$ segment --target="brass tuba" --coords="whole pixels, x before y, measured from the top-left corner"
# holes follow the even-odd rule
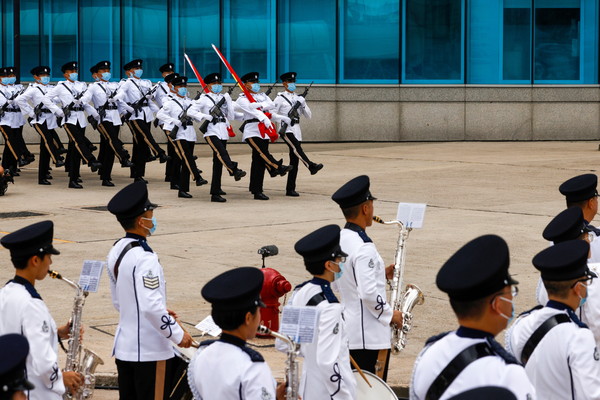
[[[81,373],[85,379],[84,383],[79,389],[77,393],[67,393],[62,397],[69,400],[73,399],[77,400],[92,399],[96,379],[94,373],[98,365],[104,364],[103,360],[95,353],[88,349],[82,347],[80,335],[82,312],[83,308],[88,292],[82,290],[80,285],[64,277],[58,272],[50,270],[48,273],[52,278],[62,280],[76,290],[71,318],[70,336],[68,342],[67,359],[65,371],[75,371]]]
[[[396,248],[393,277],[391,283],[391,293],[390,302],[392,309],[401,311],[403,316],[403,322],[401,328],[394,324],[392,327],[391,350],[393,354],[398,355],[405,347],[408,333],[412,327],[412,322],[413,316],[412,311],[415,306],[423,304],[425,298],[422,292],[416,285],[408,284],[403,292],[401,292],[402,288],[405,259],[405,248],[408,237],[412,228],[406,226],[401,222],[396,220],[390,221],[385,221],[377,216],[373,216],[374,221],[382,224],[391,225],[398,225],[400,230]]]

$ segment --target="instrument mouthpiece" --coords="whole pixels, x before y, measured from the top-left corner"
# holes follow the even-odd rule
[[[62,279],[62,275],[58,272],[53,270],[49,270],[48,273],[49,274],[51,278],[56,279]]]
[[[257,327],[257,332],[264,335],[269,335],[273,332],[270,329],[263,325],[259,325],[258,329]]]
[[[373,216],[373,220],[376,222],[383,224],[385,223],[383,219],[382,219],[378,216]]]

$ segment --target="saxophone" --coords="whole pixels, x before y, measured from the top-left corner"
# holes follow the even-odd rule
[[[406,226],[401,222],[396,220],[392,221],[383,221],[379,216],[373,216],[374,221],[382,224],[391,225],[398,225],[400,229],[395,256],[394,271],[391,283],[391,292],[390,303],[393,309],[401,311],[403,316],[403,322],[401,328],[394,324],[392,327],[391,350],[393,354],[398,355],[405,347],[408,333],[412,327],[412,322],[413,316],[412,311],[415,306],[423,304],[424,300],[423,292],[415,285],[408,283],[403,293],[402,288],[405,259],[405,248],[407,240],[412,228]]]
[[[288,357],[286,361],[286,367],[285,371],[287,384],[286,393],[286,400],[297,400],[300,398],[299,393],[299,367],[296,358],[299,354],[301,347],[287,336],[271,330],[263,325],[258,326],[258,333],[265,335],[271,335],[285,342],[289,348],[287,352]]]
[[[49,270],[48,273],[53,279],[60,279],[76,290],[71,318],[70,336],[68,340],[68,347],[65,371],[76,371],[83,375],[85,382],[79,389],[77,393],[65,393],[63,398],[67,400],[76,399],[74,400],[92,399],[96,380],[94,373],[97,366],[105,363],[97,354],[81,345],[80,331],[82,322],[82,312],[86,297],[89,293],[85,291],[76,283],[64,277],[59,273],[55,271]]]

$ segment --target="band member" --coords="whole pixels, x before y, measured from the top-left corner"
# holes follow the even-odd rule
[[[0,239],[0,243],[10,251],[10,257],[15,269],[15,277],[0,290],[0,334],[18,333],[26,337],[31,350],[26,362],[28,379],[35,385],[35,390],[28,393],[29,400],[61,400],[66,387],[74,394],[83,383],[83,377],[76,371],[61,371],[58,365],[58,338],[65,339],[69,336],[69,323],[57,329],[53,318],[35,287],[36,281],[47,278],[53,255],[61,254],[52,246],[53,228],[53,221],[43,221],[25,227],[7,235]]]
[[[600,399],[600,358],[594,336],[588,328],[577,316],[574,311],[585,303],[588,296],[588,287],[597,275],[588,268],[587,263],[589,244],[581,240],[573,240],[556,244],[538,253],[533,259],[534,267],[540,271],[549,299],[544,307],[537,307],[519,316],[506,336],[506,345],[508,350],[525,365],[525,369],[540,399]]]
[[[386,277],[391,278],[393,274],[393,265],[386,267],[375,245],[365,232],[366,228],[372,225],[374,198],[371,194],[369,177],[363,175],[350,180],[333,194],[332,198],[340,207],[347,222],[341,233],[340,245],[343,251],[349,255],[345,264],[347,271],[341,278],[338,285],[347,313],[345,314],[349,330],[350,354],[361,368],[376,374],[386,381],[391,345],[391,324],[401,325],[403,316],[400,311],[392,309],[386,301]]]
[[[154,122],[155,126],[159,126],[164,133],[167,141],[167,154],[169,157],[165,165],[165,182],[170,182],[170,188],[173,190],[179,190],[179,187],[177,183],[177,179],[171,179],[174,175],[175,167],[179,167],[179,159],[172,139],[164,129],[164,122],[159,119],[158,114]],[[164,83],[166,86],[166,95],[161,97],[160,102],[161,106],[170,98],[176,95],[173,87],[171,84],[172,80],[180,76],[178,73],[172,73],[164,76]],[[161,86],[155,91],[155,95],[163,92],[163,86],[161,82]]]
[[[78,69],[77,62],[73,61],[65,64],[61,67],[65,80],[58,83],[55,87],[48,91],[42,100],[44,106],[60,119],[69,137],[69,142],[67,158],[69,164],[68,168],[69,176],[69,188],[80,189],[84,187],[77,182],[80,175],[80,165],[81,161],[89,165],[93,173],[102,165],[92,153],[91,143],[85,136],[85,129],[88,123],[84,110],[93,118],[98,120],[98,113],[89,103],[91,99],[91,93],[87,91],[87,85],[83,82],[78,81]],[[58,107],[56,103],[61,104],[62,109]]]
[[[220,339],[202,342],[198,350],[190,362],[188,370],[188,382],[195,399],[218,399],[222,400],[247,399],[284,399],[285,383],[277,386],[270,369],[261,354],[246,345],[246,341],[254,338],[261,319],[260,307],[266,307],[260,298],[264,275],[259,269],[251,267],[243,267],[227,271],[210,280],[202,289],[202,297],[212,305],[211,315],[214,321],[223,330]]]
[[[147,184],[138,181],[126,186],[113,197],[108,204],[108,211],[115,215],[125,232],[125,237],[117,241],[108,254],[108,272],[113,303],[119,314],[119,322],[115,336],[113,353],[116,359],[120,399],[167,399],[171,389],[173,368],[176,364],[172,344],[177,344],[181,347],[191,347],[192,337],[180,327],[176,320],[177,316],[174,312],[167,309],[165,281],[162,268],[157,255],[149,246],[147,239],[155,230],[158,225],[152,211],[158,206],[148,200]]]
[[[596,236],[600,236],[600,230],[590,224],[597,214],[598,210],[597,176],[594,174],[584,174],[569,179],[559,186],[560,193],[565,196],[567,208],[576,206],[582,209],[584,218],[590,229]]]
[[[347,255],[339,248],[340,228],[336,225],[328,225],[317,230],[299,240],[295,245],[295,249],[303,258],[306,269],[314,278],[297,286],[287,304],[298,307],[315,306],[319,312],[314,342],[301,345],[301,353],[304,357],[299,393],[304,400],[319,399],[355,399],[356,382],[352,372],[349,355],[348,336],[343,307],[334,294],[331,288],[331,282],[340,278],[344,274],[343,266]],[[278,339],[275,346],[280,350],[284,349]]]
[[[208,183],[201,175],[195,161],[193,151],[197,137],[195,129],[193,125],[193,120],[200,121],[204,119],[211,121],[212,117],[201,113],[192,107],[193,103],[187,96],[187,76],[180,76],[173,79],[171,83],[174,88],[176,94],[166,101],[162,109],[158,112],[157,117],[164,122],[163,127],[172,139],[175,135],[174,144],[179,158],[178,169],[175,174],[179,179],[178,184],[179,188],[178,197],[183,198],[190,198],[193,196],[189,193],[189,179],[192,175],[197,187]]]
[[[158,108],[152,100],[153,95],[152,84],[149,80],[141,79],[143,73],[142,64],[142,60],[136,59],[124,65],[128,79],[120,85],[118,92],[115,96],[115,100],[120,101],[124,101],[134,108],[134,112],[130,115],[126,115],[127,123],[133,135],[133,152],[132,161],[135,165],[132,169],[132,177],[137,181],[144,181],[145,169],[146,162],[149,160],[154,160],[158,157],[161,163],[167,162],[168,157],[164,150],[161,149],[154,139],[150,131],[151,125]]]
[[[18,176],[18,167],[28,164],[25,160],[23,145],[19,139],[19,129],[22,129],[21,122],[23,118],[19,108],[14,100],[19,94],[15,85],[16,78],[13,66],[0,68],[0,130],[4,138],[5,144],[4,151],[2,157],[2,167],[7,170],[10,170],[13,176]]]
[[[414,366],[410,392],[410,399],[448,399],[455,395],[474,388],[493,385],[510,389],[520,400],[535,399],[535,390],[528,378],[523,367],[493,338],[505,329],[514,312],[513,300],[518,291],[516,286],[518,282],[512,279],[508,272],[510,260],[508,246],[503,239],[495,235],[484,235],[467,243],[448,259],[437,274],[436,285],[443,292],[447,293],[450,299],[450,304],[457,317],[460,326],[458,330],[442,334],[428,339]]]
[[[283,176],[294,167],[287,165],[283,165],[282,158],[278,161],[270,154],[268,149],[269,143],[269,138],[263,138],[259,129],[259,123],[263,123],[267,128],[272,127],[271,119],[264,113],[275,108],[274,104],[270,98],[260,91],[259,76],[258,72],[250,72],[241,77],[241,81],[251,93],[256,102],[251,103],[244,93],[240,93],[235,105],[242,109],[244,122],[241,129],[243,133],[243,140],[247,142],[252,149],[252,161],[251,165],[249,189],[256,200],[270,200],[263,192],[264,173],[266,168],[272,177],[279,175]],[[272,116],[275,121],[291,122],[288,117],[274,114]]]
[[[106,186],[110,187],[114,186],[111,175],[115,157],[116,156],[122,167],[127,168],[135,166],[130,160],[130,156],[123,143],[119,138],[119,133],[122,123],[119,111],[120,108],[131,113],[133,109],[123,102],[118,102],[115,98],[118,88],[118,83],[114,82],[110,82],[111,76],[110,68],[112,64],[108,61],[102,61],[89,69],[96,82],[89,85],[88,90],[91,94],[91,99],[100,117],[100,121],[97,125],[97,129],[100,134],[100,141],[99,160],[102,165],[99,171],[102,182],[102,186]]]
[[[309,119],[313,116],[306,102],[305,98],[299,95],[295,94],[297,76],[296,72],[287,72],[280,76],[285,91],[278,94],[274,101],[275,107],[274,111],[280,115],[287,115],[291,119],[291,123],[286,126],[285,135],[280,136],[289,147],[290,164],[293,168],[288,174],[286,189],[286,196],[296,197],[300,195],[296,192],[296,180],[298,172],[299,159],[307,167],[312,175],[313,175],[323,168],[323,164],[318,164],[311,161],[305,153],[301,146],[302,136],[299,118],[292,119],[289,113],[293,108],[297,108],[298,117],[303,116]]]
[[[37,66],[30,71],[34,79],[34,83],[30,84],[23,94],[18,96],[15,100],[24,116],[27,117],[31,125],[40,136],[40,154],[38,172],[38,183],[41,185],[51,185],[48,179],[50,176],[50,158],[57,167],[64,167],[64,157],[61,155],[67,152],[60,140],[55,130],[58,127],[56,118],[42,102],[43,98],[51,88],[48,84],[50,80],[50,68],[46,66]]]
[[[29,345],[27,339],[20,334],[8,334],[0,336],[0,347],[3,355],[0,361],[0,400],[27,400],[27,396],[26,392],[34,389],[34,385],[27,379],[26,360],[29,354]]]
[[[227,202],[223,196],[227,194],[222,190],[221,181],[223,167],[225,167],[228,173],[237,181],[246,175],[246,172],[238,168],[238,163],[232,161],[227,151],[227,141],[233,131],[228,120],[232,120],[236,118],[232,99],[228,93],[221,94],[223,88],[222,83],[222,79],[219,73],[210,73],[203,79],[211,93],[202,94],[196,105],[202,113],[207,114],[224,99],[224,103],[220,107],[220,114],[209,123],[204,134],[204,138],[212,149],[213,153],[213,163],[211,185],[211,202]]]

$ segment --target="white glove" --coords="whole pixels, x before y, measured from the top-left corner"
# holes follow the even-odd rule
[[[306,105],[306,101],[304,97],[300,96],[298,96],[297,100],[299,101],[302,107],[304,107]]]
[[[289,117],[285,116],[281,116],[280,119],[281,123],[284,123],[289,126],[290,124],[291,126],[291,119]]]
[[[60,108],[55,114],[56,116],[64,119],[65,116],[63,111]]]
[[[100,117],[99,113],[95,112],[97,113],[92,114],[92,117],[99,122],[100,122]]]
[[[224,95],[225,98],[227,102],[232,101],[230,94],[227,91]]]
[[[205,119],[205,120],[210,122],[215,118],[212,115],[208,114],[202,118]]]
[[[262,107],[262,104],[259,102],[253,102],[255,103],[250,103],[250,108],[254,109],[258,109]]]
[[[270,120],[268,118],[262,122],[264,123],[264,124],[267,129],[269,129],[273,126]]]
[[[127,105],[126,105],[122,108],[127,112],[125,113],[134,114],[135,111],[134,110],[131,106]]]

